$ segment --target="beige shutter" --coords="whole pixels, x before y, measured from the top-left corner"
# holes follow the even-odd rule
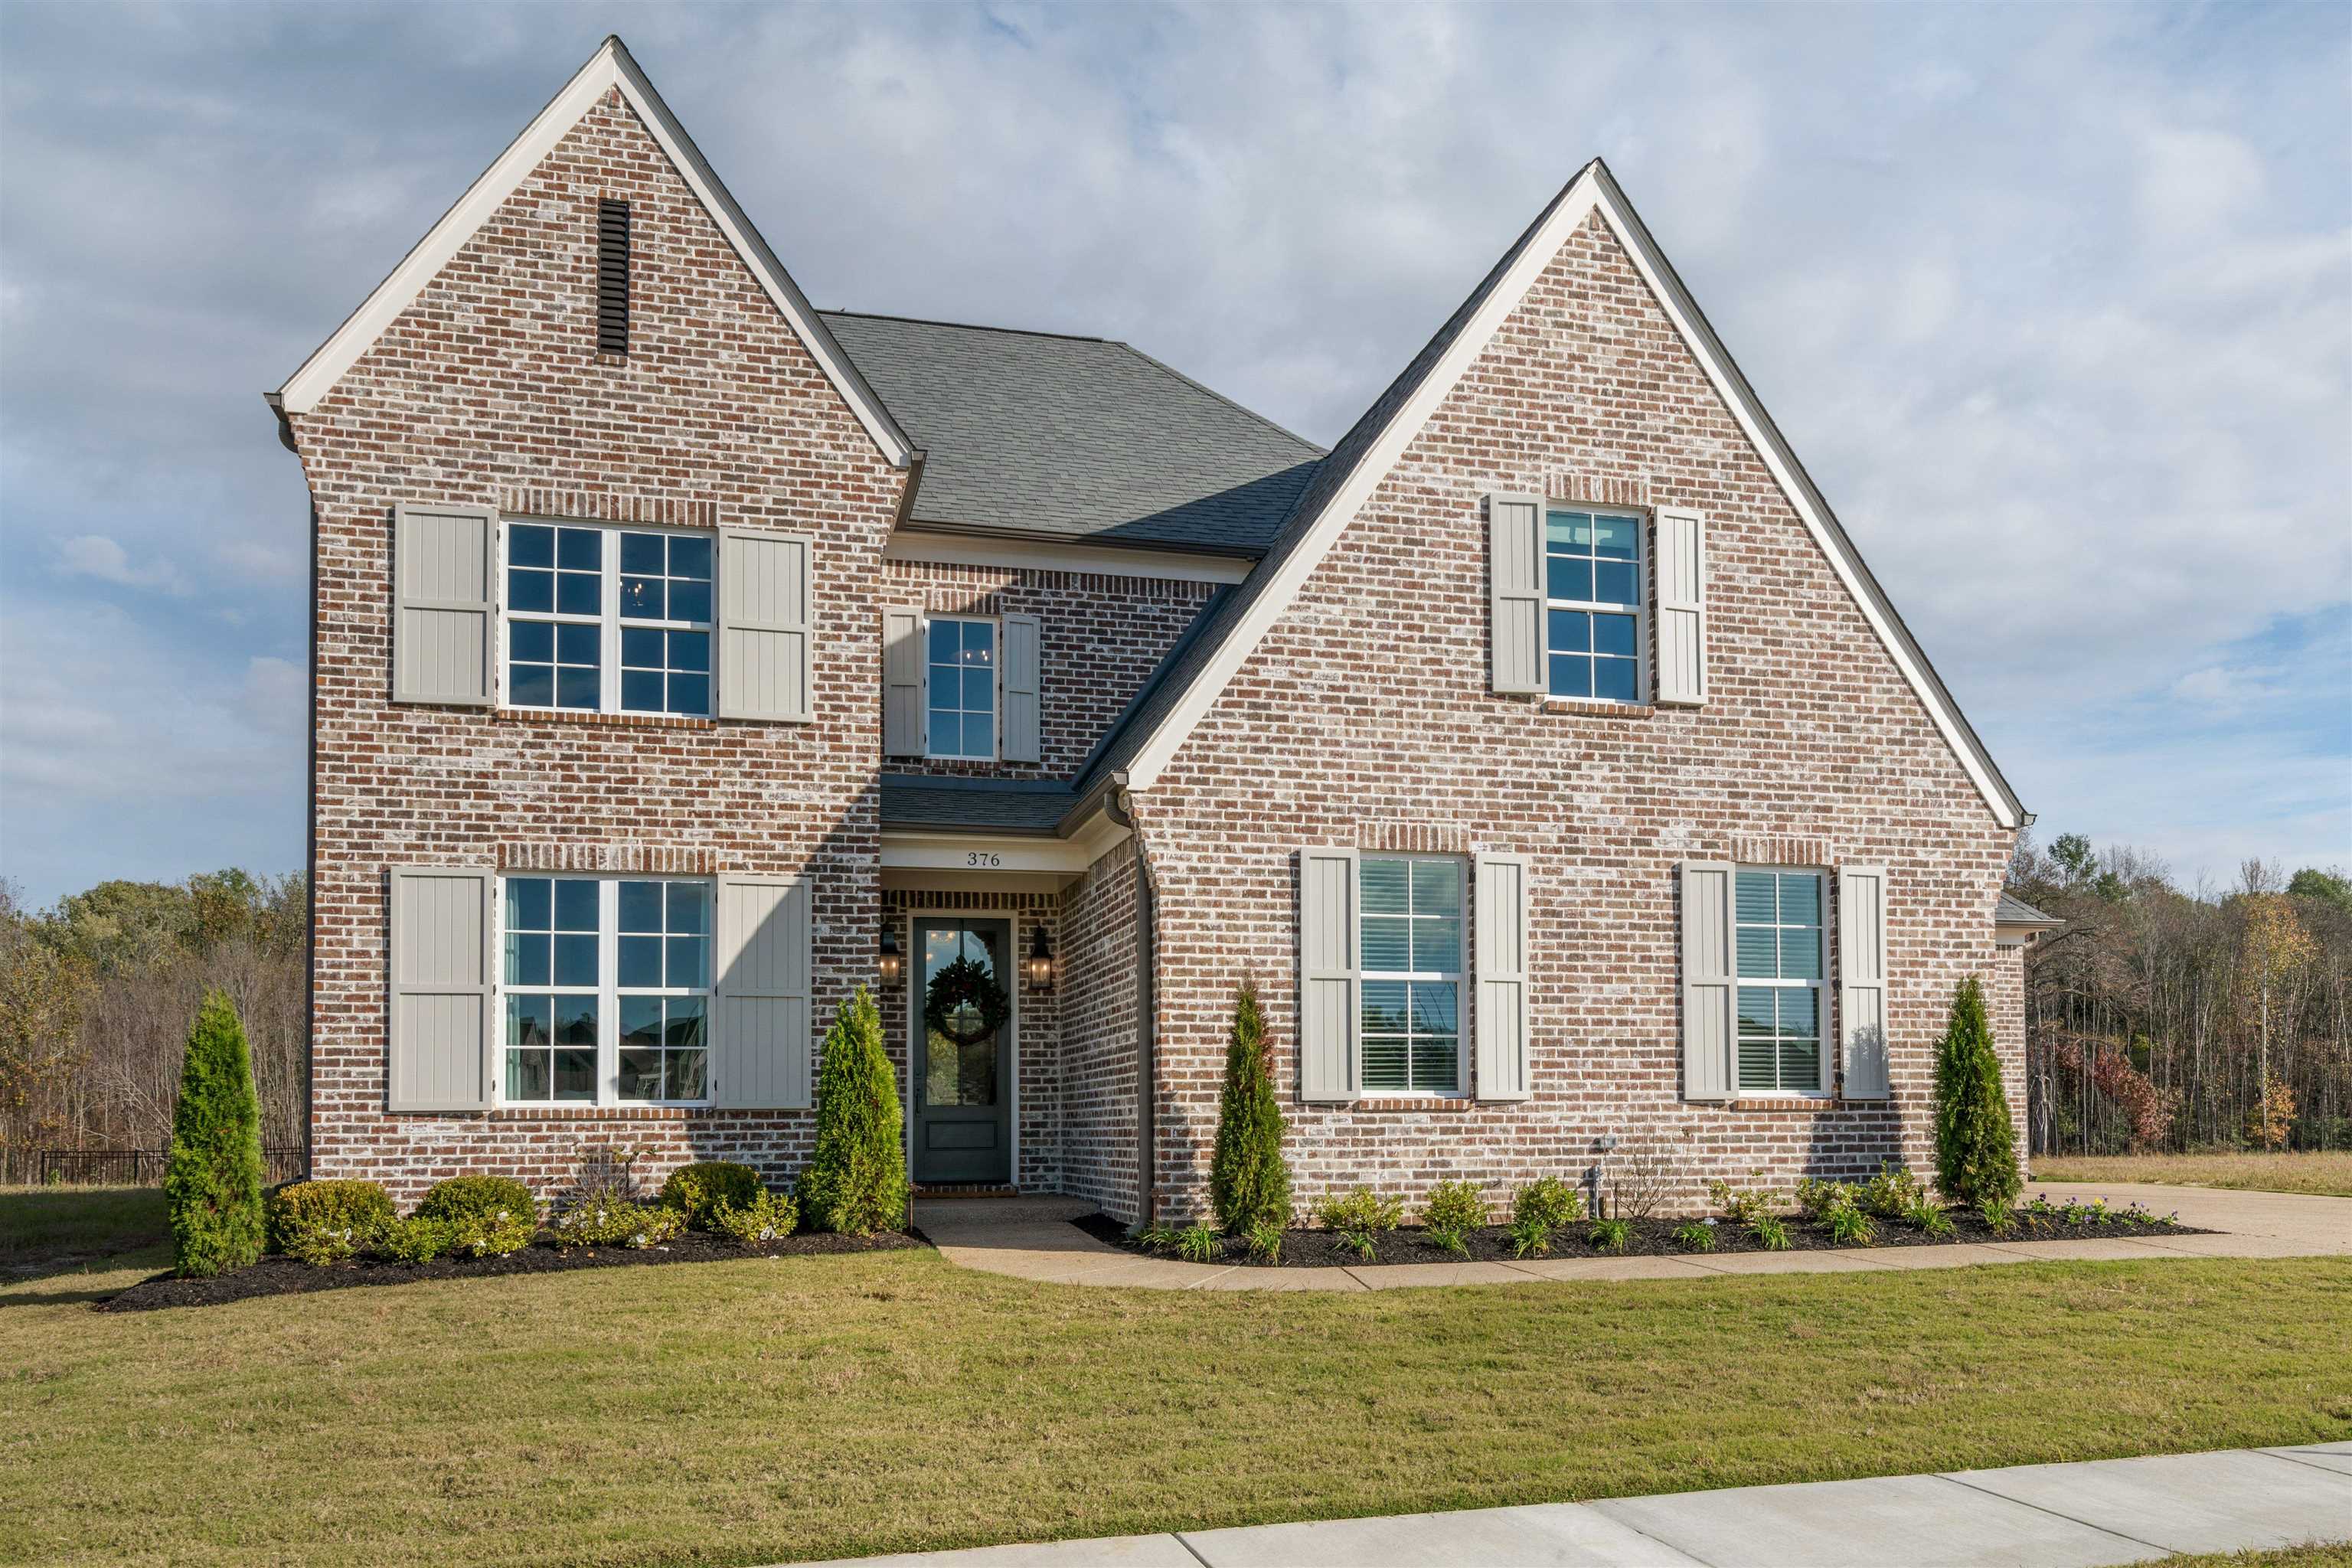
[[[1689,1100],[1723,1100],[1735,1095],[1737,994],[1734,900],[1735,867],[1726,862],[1689,861],[1680,866],[1681,907],[1684,1095]]]
[[[1838,868],[1838,1034],[1842,1044],[1843,1097],[1848,1099],[1885,1099],[1889,1096],[1886,962],[1888,876],[1885,867],[1848,866]]]
[[[806,879],[720,878],[717,881],[717,950],[712,1042],[713,1103],[731,1108],[804,1108],[812,1104],[811,888]]]
[[[1701,512],[1684,509],[1660,508],[1656,515],[1654,565],[1658,620],[1655,700],[1662,704],[1697,705],[1706,700],[1705,550],[1706,519]]]
[[[1042,761],[1041,663],[1041,627],[1038,616],[1028,615],[1008,615],[1003,617],[1003,730],[1001,755],[1003,761],[1034,763]]]
[[[487,868],[394,868],[389,880],[389,1031],[387,1108],[393,1111],[480,1110],[490,1104],[493,984],[491,905],[496,876]]]
[[[1475,881],[1476,1096],[1481,1100],[1516,1100],[1530,1098],[1529,1053],[1530,1020],[1528,858],[1517,854],[1485,853],[1475,858]]]
[[[493,599],[497,515],[490,508],[403,504],[395,507],[394,549],[394,601],[393,700],[486,706],[492,701]]]
[[[883,623],[884,710],[883,749],[886,757],[919,757],[925,754],[923,699],[924,618],[921,609],[909,606],[885,606],[882,612]]]
[[[1545,661],[1544,506],[1541,497],[1531,493],[1491,492],[1486,497],[1489,537],[1491,675],[1493,691],[1509,694],[1538,694],[1547,689]]]
[[[756,531],[722,530],[719,539],[717,715],[725,719],[805,721],[813,718],[812,540],[804,536]]]
[[[1353,848],[1307,847],[1299,852],[1300,1056],[1299,1097],[1305,1100],[1335,1101],[1354,1098],[1360,1093],[1359,1036],[1360,992],[1356,935],[1358,900],[1358,856]]]

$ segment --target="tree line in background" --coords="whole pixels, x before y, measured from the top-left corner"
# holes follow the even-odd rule
[[[2067,834],[2042,849],[2023,838],[2007,877],[2011,893],[2068,923],[2026,950],[2029,1107],[2033,1152],[2107,1153],[2147,1151],[2352,1148],[2352,882],[2341,869],[2304,868],[2288,877],[2275,865],[2248,860],[2232,889],[2176,887],[2161,860],[2124,847],[2097,851],[2085,837]]]
[[[232,868],[170,884],[113,880],[67,897],[50,910],[27,911],[13,889],[0,883],[0,1154],[34,1149],[157,1150],[169,1144],[191,1022],[210,987],[221,991],[245,1022],[259,1097],[262,1141],[273,1148],[304,1143],[306,889],[301,876],[268,878]]]

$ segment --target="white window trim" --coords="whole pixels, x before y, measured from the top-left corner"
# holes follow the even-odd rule
[[[1649,510],[1547,500],[1542,504],[1543,548],[1538,563],[1545,586],[1542,650],[1545,700],[1594,703],[1632,708],[1648,706],[1652,700],[1651,638],[1651,533],[1654,520]],[[1631,612],[1635,621],[1636,691],[1631,700],[1597,697],[1564,697],[1549,692],[1550,663],[1554,651],[1549,642],[1550,612],[1555,609],[1613,615],[1627,615],[1628,605],[1613,603],[1554,599],[1549,595],[1549,517],[1553,511],[1580,512],[1590,516],[1626,520],[1633,523],[1635,588]]]
[[[1821,867],[1734,863],[1731,879],[1731,956],[1733,995],[1732,1083],[1734,1098],[1755,1100],[1832,1100],[1835,1098],[1831,1044],[1834,1037],[1830,1012],[1832,998],[1829,922],[1834,916],[1828,900],[1834,890],[1828,871]],[[1752,980],[1739,973],[1738,933],[1741,929],[1761,929],[1740,921],[1738,915],[1738,877],[1746,872],[1811,876],[1816,880],[1822,921],[1818,929],[1821,950],[1818,975],[1811,980]],[[1738,1080],[1738,991],[1750,985],[1785,990],[1809,986],[1814,991],[1818,1086],[1815,1089],[1743,1088]]]
[[[1412,1099],[1437,1101],[1471,1099],[1468,1012],[1471,1002],[1465,993],[1474,893],[1471,863],[1464,857],[1447,854],[1360,852],[1354,886],[1353,938],[1359,994],[1350,1030],[1361,1080],[1365,1039],[1360,987],[1372,982],[1454,983],[1455,999],[1455,1086],[1452,1090],[1378,1087],[1359,1081],[1359,1098],[1380,1100]],[[1406,862],[1409,886],[1411,864],[1417,862],[1454,865],[1459,875],[1460,909],[1454,971],[1372,971],[1363,963],[1362,866],[1383,859]],[[1410,1047],[1408,1042],[1408,1073],[1410,1077]]]
[[[538,516],[500,517],[498,527],[495,597],[498,653],[493,679],[494,701],[501,710],[530,714],[714,718],[719,710],[719,542],[715,530]],[[619,536],[625,532],[709,538],[712,550],[711,618],[709,622],[657,621],[631,617],[626,624],[633,627],[705,632],[709,639],[709,711],[698,715],[675,713],[667,710],[632,710],[621,708],[621,639]],[[516,612],[509,605],[509,530],[517,525],[595,531],[606,535],[600,575],[600,611],[595,616],[549,612]],[[510,626],[517,619],[599,626],[599,705],[592,710],[512,702],[507,694],[510,658]]]
[[[709,890],[710,922],[717,924],[717,891],[714,879],[633,873],[613,874],[520,872],[498,875],[494,886],[493,990],[495,1107],[535,1110],[672,1108],[707,1107],[718,1061],[716,981],[702,989],[667,987],[623,989],[618,983],[618,886],[622,881],[685,882],[700,884]],[[510,984],[505,979],[507,885],[509,879],[589,882],[598,884],[598,987],[597,1095],[593,1100],[515,1099],[506,1079],[507,999],[510,993],[589,995],[586,988]],[[705,1097],[693,1100],[624,1100],[619,1096],[620,998],[646,995],[705,998]],[[711,964],[716,967],[718,941],[716,929],[708,933]]]
[[[921,621],[922,721],[925,760],[995,763],[1001,758],[1003,700],[1003,625],[1000,616],[926,613]],[[931,749],[931,722],[930,678],[934,664],[930,655],[930,626],[940,622],[986,625],[991,632],[992,709],[990,714],[990,747],[986,753],[940,753]]]

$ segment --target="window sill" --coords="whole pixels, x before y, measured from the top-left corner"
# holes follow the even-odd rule
[[[1655,716],[1658,709],[1652,703],[1622,703],[1546,697],[1540,700],[1540,710],[1549,714],[1561,714],[1615,719],[1645,720]]]
[[[555,710],[523,709],[502,707],[494,710],[494,722],[520,724],[540,723],[666,730],[715,730],[719,724],[715,719],[704,717]]]
[[[1370,1097],[1337,1103],[1346,1110],[1360,1111],[1465,1111],[1473,1108],[1475,1102],[1466,1097],[1429,1095],[1423,1096],[1402,1096]]]
[[[1752,1095],[1735,1098],[1724,1103],[1732,1110],[1795,1113],[1810,1113],[1892,1106],[1892,1100],[1851,1100],[1825,1096],[1772,1096]]]
[[[494,1107],[485,1114],[491,1122],[540,1121],[608,1121],[638,1122],[680,1121],[713,1113],[718,1108],[708,1105],[595,1105],[565,1103],[558,1104],[509,1104]]]

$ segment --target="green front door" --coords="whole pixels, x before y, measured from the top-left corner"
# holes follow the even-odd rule
[[[968,959],[988,972],[1011,997],[1016,983],[1008,921],[918,918],[913,944],[920,963],[913,1002],[914,1030],[918,1042],[914,1074],[913,1179],[922,1184],[1009,1184],[1011,1179],[1010,1094],[1006,1045],[1012,1024],[975,1039],[963,1028],[952,1035],[929,1028],[923,1021],[929,987],[940,971],[960,959]]]

